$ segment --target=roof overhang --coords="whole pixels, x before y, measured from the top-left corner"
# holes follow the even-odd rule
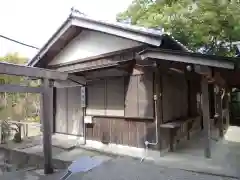
[[[119,23],[112,23],[100,21],[81,16],[74,15],[70,15],[66,21],[62,25],[53,35],[49,40],[40,50],[33,59],[28,62],[27,66],[39,66],[43,67],[57,55],[68,43],[80,33],[81,33],[82,29],[88,29],[97,31],[129,39],[158,47],[162,44],[162,40],[163,36],[168,36],[176,45],[180,49],[186,50],[186,48],[168,35],[164,34],[160,31],[153,30],[145,28],[130,25]],[[39,64],[41,60],[41,65]]]
[[[117,26],[109,26],[109,24],[104,24],[102,23],[100,24],[96,22],[89,21],[88,19],[84,19],[76,17],[72,19],[72,25],[79,27],[94,30],[105,33],[118,36],[129,39],[144,43],[156,46],[160,46],[161,44],[161,35],[163,34],[156,35],[152,35],[140,33],[140,32],[126,29],[122,28],[120,28]]]
[[[218,56],[201,54],[188,52],[170,51],[164,50],[148,49],[139,53],[140,59],[143,60],[151,59],[160,60],[164,60],[169,61],[186,63],[200,65],[212,67],[228,69],[234,69],[235,67],[235,60],[239,60],[239,58],[234,58],[220,57]]]

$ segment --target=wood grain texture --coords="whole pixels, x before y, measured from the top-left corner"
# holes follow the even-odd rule
[[[152,118],[153,118],[153,73],[150,71],[144,70],[144,75],[136,75],[130,76],[128,80],[126,80],[126,84],[125,107],[125,116],[130,117]]]
[[[33,87],[25,86],[10,84],[1,84],[0,87],[0,92],[18,93],[43,93],[44,91],[45,90],[41,87]]]
[[[89,140],[94,140],[102,142],[106,144],[108,143],[119,144],[143,148],[145,140],[148,138],[149,141],[154,141],[155,135],[151,135],[151,131],[154,131],[153,127],[154,123],[153,121],[149,121],[139,120],[133,119],[135,120],[120,118],[119,118],[97,117],[93,117],[93,124],[91,124],[87,125],[86,131],[88,141]]]
[[[70,87],[68,88],[56,88],[56,104],[55,127],[57,133],[60,133],[74,135],[80,136],[83,135],[83,122],[82,124],[83,118],[83,112],[81,106],[81,87]]]
[[[14,75],[19,76],[23,76],[41,78],[54,79],[63,80],[67,80],[68,76],[68,73],[61,72],[53,70],[44,69],[40,68],[31,67],[20,65],[12,64],[8,63],[0,62],[0,74]]]
[[[187,81],[185,78],[185,76],[173,73],[168,75],[163,75],[162,87],[162,91],[163,115],[163,122],[166,122],[171,121],[178,118],[183,117],[188,115],[188,98]]]
[[[43,142],[44,162],[44,172],[45,174],[49,174],[53,173],[52,151],[52,135],[51,124],[53,121],[53,110],[52,106],[53,98],[52,89],[53,87],[50,81],[51,80],[45,79],[43,80],[44,92],[42,95],[42,104],[41,111],[42,117],[41,115],[43,126]]]
[[[67,123],[67,88],[57,88],[56,91],[56,112],[55,121],[56,127],[55,129],[57,133],[67,133],[67,128],[68,130]]]
[[[209,103],[209,96],[208,87],[208,83],[206,78],[202,77],[201,83],[202,95],[202,109],[203,117],[204,135],[204,144],[205,148],[204,149],[204,153],[206,158],[210,158],[211,157],[210,136],[210,120]]]

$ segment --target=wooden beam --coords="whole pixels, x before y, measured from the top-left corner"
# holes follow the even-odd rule
[[[210,67],[201,65],[194,65],[194,70],[197,74],[204,75],[206,77],[211,78],[212,76],[212,69]]]
[[[86,85],[86,81],[85,77],[81,76],[78,76],[71,74],[68,75],[68,80],[69,80],[78,84],[82,85]]]
[[[25,86],[10,84],[1,84],[0,87],[0,92],[4,92],[17,93],[41,93],[45,90],[41,87],[33,87]]]
[[[53,173],[52,151],[52,135],[51,124],[53,120],[53,108],[51,107],[52,105],[52,92],[53,86],[50,80],[46,79],[44,79],[43,82],[44,88],[44,92],[42,95],[42,101],[41,106],[42,104],[41,111],[42,109],[41,116],[41,121],[43,125],[43,141],[44,161],[44,172],[45,174],[49,174]]]
[[[202,113],[203,117],[204,135],[204,145],[205,145],[204,149],[204,153],[206,158],[210,158],[211,157],[210,140],[210,121],[209,104],[209,97],[208,86],[208,82],[206,78],[202,76],[201,84],[202,96]]]
[[[153,59],[163,60],[179,62],[194,64],[202,65],[206,66],[222,68],[230,69],[234,69],[234,63],[230,61],[215,60],[215,59],[192,56],[191,54],[171,53],[172,52],[159,51],[147,51],[140,54],[140,58],[143,60],[150,58]]]
[[[68,73],[51,70],[39,68],[25,66],[13,64],[0,62],[0,74],[14,75],[19,76],[23,76],[39,78],[55,79],[62,80],[66,80],[68,77]]]
[[[124,69],[110,68],[106,68],[108,69],[97,70],[84,73],[84,75],[88,80],[104,78],[115,77],[120,77],[125,76],[129,74],[128,72],[123,70]]]
[[[99,62],[104,62],[102,63],[106,62],[105,60],[109,60],[111,59],[117,61],[121,59],[125,60],[123,61],[121,61],[124,65],[125,63],[124,61],[126,61],[131,60],[135,58],[135,52],[137,52],[141,51],[145,48],[149,46],[146,45],[141,45],[139,46],[125,49],[102,54],[85,58],[83,58],[64,63],[59,63],[55,65],[53,65],[49,64],[48,67],[52,69],[56,69],[62,67],[66,67],[79,64],[83,64],[92,62],[96,61],[98,62],[96,63],[98,64],[103,64]],[[101,61],[98,61],[96,60],[100,60]],[[108,62],[110,61],[106,61]],[[86,67],[85,65],[84,67]]]
[[[63,88],[72,87],[83,86],[79,84],[71,81],[54,81],[54,87],[59,88]]]
[[[214,74],[213,79],[215,80],[215,84],[217,84],[223,87],[224,86],[226,85],[226,80],[224,78],[224,72],[219,71],[221,70],[215,69],[214,70]],[[226,74],[225,77],[226,79]]]
[[[113,62],[111,58],[107,58],[105,59],[101,59],[93,61],[85,62],[84,62],[77,64],[66,66],[60,67],[56,69],[63,72],[75,73],[78,72],[93,70],[105,68],[115,67],[119,65],[119,63],[117,62]]]

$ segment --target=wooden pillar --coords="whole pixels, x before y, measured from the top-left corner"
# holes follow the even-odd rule
[[[215,115],[217,119],[217,123],[219,131],[219,136],[222,137],[223,137],[223,124],[222,109],[222,104],[221,95],[220,88],[217,86],[215,86],[215,101],[216,115]]]
[[[0,144],[4,143],[3,142],[2,129],[3,122],[4,121],[0,120]]]
[[[50,123],[50,129],[52,134],[54,131],[54,123],[53,125],[54,117],[54,103],[53,99],[54,101],[53,97],[54,99],[54,95],[53,92],[54,94],[53,85],[53,81],[51,81],[49,87],[49,98],[50,96],[49,102],[50,108],[49,106],[51,114]],[[52,82],[52,86],[51,84]]]
[[[53,173],[52,153],[52,134],[51,125],[53,121],[53,114],[52,101],[53,99],[52,94],[53,90],[53,86],[52,82],[48,79],[45,79],[41,82],[43,82],[43,86],[44,90],[42,94],[42,98],[41,117],[42,118],[41,120],[43,128],[43,141],[44,161],[44,172],[45,174],[49,174]]]
[[[204,136],[204,153],[206,158],[210,158],[211,157],[210,136],[210,124],[209,101],[208,83],[208,82],[206,78],[202,76],[201,82],[202,98],[202,112],[203,118]]]
[[[162,112],[161,102],[162,104],[161,97],[161,80],[160,69],[158,65],[157,64],[155,68],[154,79],[154,98],[155,104],[154,102],[155,113],[155,117],[157,122],[156,123],[157,133],[156,131],[157,135],[156,143],[158,143],[158,149],[161,150],[161,139],[160,126],[162,123]]]
[[[226,124],[226,128],[228,128],[230,123],[230,91],[231,93],[229,86],[227,89],[227,111]]]
[[[83,136],[84,140],[83,144],[86,144],[86,126],[85,122],[86,110],[87,105],[86,102],[86,89],[87,91],[86,87],[87,88],[86,86],[82,86],[81,89],[81,99],[82,115],[82,120]]]

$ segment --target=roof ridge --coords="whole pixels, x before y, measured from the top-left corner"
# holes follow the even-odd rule
[[[114,21],[105,20],[101,19],[97,19],[93,17],[88,16],[85,14],[74,8],[70,16],[73,18],[78,18],[84,20],[91,21],[102,24],[113,26],[130,30],[138,31],[141,33],[148,34],[154,36],[160,36],[167,35],[180,46],[186,51],[193,52],[189,49],[179,41],[174,38],[171,34],[170,32],[166,32],[163,27],[161,30],[160,30],[156,28],[152,28],[136,25]]]

